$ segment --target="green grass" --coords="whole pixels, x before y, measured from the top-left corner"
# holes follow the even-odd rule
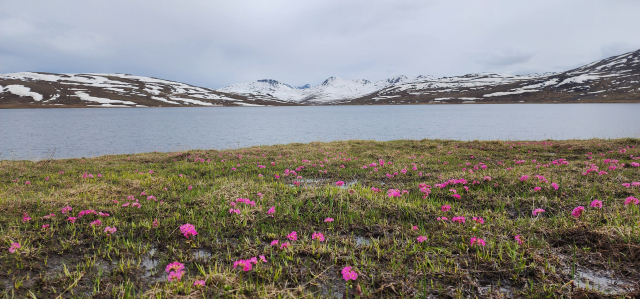
[[[584,298],[638,296],[640,275],[640,206],[624,204],[627,197],[640,197],[640,186],[628,188],[621,184],[640,181],[640,167],[631,167],[632,156],[640,156],[638,139],[602,140],[527,142],[466,142],[435,140],[378,142],[360,141],[282,145],[221,151],[197,150],[180,153],[151,153],[78,159],[31,161],[0,161],[0,298],[219,298],[343,297],[432,297],[457,298],[501,296],[552,298],[557,297]],[[168,282],[165,267],[172,262],[185,263],[185,273],[180,282]],[[617,278],[621,286],[594,286],[581,278],[589,274]],[[268,260],[254,265],[251,271],[233,268],[234,262],[262,255]],[[65,219],[84,210],[94,210],[111,216],[85,215],[72,224]],[[198,235],[186,239],[178,228],[187,222],[195,226]],[[345,282],[340,272],[348,265],[358,274],[357,280]],[[241,214],[230,214],[231,202],[246,197],[257,205],[236,203]],[[465,224],[436,220],[443,217],[465,216]],[[435,185],[463,177],[467,182],[439,188]],[[288,250],[269,245],[275,239],[293,244]],[[389,188],[409,191],[398,198],[386,196]],[[131,194],[142,206],[122,206]],[[576,206],[586,207],[579,219],[570,215]],[[484,239],[487,246],[469,245],[472,237]],[[419,184],[431,185],[431,193],[425,198]],[[598,165],[599,171],[582,175],[589,167],[585,163]],[[310,239],[314,232],[324,233],[325,242]],[[104,231],[105,226],[116,227],[118,231],[109,237]],[[296,242],[285,239],[292,230],[299,234]],[[589,206],[594,199],[603,201],[603,209]],[[285,170],[302,167],[295,175],[284,176]],[[22,245],[14,254],[8,251],[13,242]],[[540,216],[531,215],[536,207],[546,210]],[[205,287],[192,286],[195,280],[205,280]],[[568,165],[553,165],[556,159],[566,159]],[[383,166],[368,167],[381,159],[387,163]],[[519,245],[513,237],[520,234],[525,243]],[[473,221],[471,217],[483,217],[484,225]],[[93,227],[89,224],[99,218],[103,225]],[[273,218],[266,214],[269,207],[275,207]],[[67,205],[74,209],[63,215],[61,211]],[[451,205],[451,211],[442,212],[442,205]],[[345,181],[347,185],[338,188],[336,181]],[[425,242],[416,242],[419,236],[427,237]],[[24,212],[32,219],[24,223]],[[81,178],[85,172],[94,178]],[[458,200],[450,189],[456,189]],[[157,200],[146,200],[152,194]],[[55,217],[42,218],[54,212]],[[323,222],[329,216],[334,222]]]

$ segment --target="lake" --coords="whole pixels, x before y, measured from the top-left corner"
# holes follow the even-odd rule
[[[55,151],[54,158],[90,157],[108,154],[120,154],[159,151],[183,151],[187,149],[223,149],[262,145],[357,139],[384,141],[402,139],[508,140],[574,139],[640,137],[640,104],[503,104],[461,105],[352,106],[260,107],[224,107],[136,108],[18,109],[0,110],[0,160],[19,159],[37,160],[47,158]]]

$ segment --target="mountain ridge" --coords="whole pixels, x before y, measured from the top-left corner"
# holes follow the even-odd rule
[[[402,75],[376,81],[361,79],[351,80],[333,76],[316,85],[293,86],[274,79],[264,79],[233,84],[219,89],[211,89],[163,79],[122,74],[87,73],[75,74],[57,74],[38,72],[25,72],[0,75],[0,108],[108,107],[163,107],[218,106],[347,105],[496,103],[529,103],[640,102],[640,49],[596,61],[564,72],[523,75],[505,75],[493,73],[475,73],[458,76],[436,78],[432,76],[409,77]]]

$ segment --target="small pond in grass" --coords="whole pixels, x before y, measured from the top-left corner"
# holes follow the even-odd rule
[[[383,141],[403,139],[507,140],[530,140],[640,137],[640,104],[503,104],[461,105],[340,106],[266,107],[93,108],[37,109],[0,109],[0,160],[21,159],[35,160],[48,158],[54,152],[53,158],[90,157],[108,154],[123,154],[158,151],[183,151],[189,149],[223,149],[262,145],[358,139]]]

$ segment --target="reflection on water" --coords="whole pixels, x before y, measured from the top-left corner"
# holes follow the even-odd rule
[[[574,139],[640,137],[640,120],[637,116],[640,104],[489,104],[485,105],[418,105],[396,106],[322,106],[300,107],[237,107],[215,108],[200,107],[129,109],[108,108],[98,109],[0,109],[0,160],[13,159],[45,159],[52,155],[56,158],[79,157],[158,151],[181,151],[187,149],[221,149],[300,142],[347,140],[352,139],[385,141],[403,139],[508,140]]]

